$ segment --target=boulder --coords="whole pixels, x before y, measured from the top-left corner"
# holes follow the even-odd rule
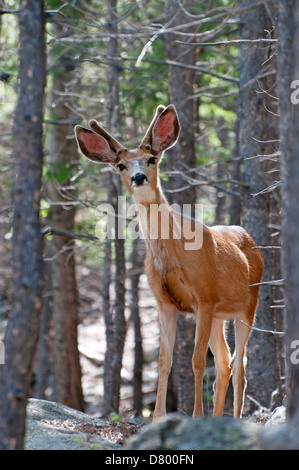
[[[29,399],[27,407],[27,416],[25,446],[25,450],[85,450],[89,449],[110,450],[122,449],[122,445],[118,443],[117,432],[120,436],[121,432],[117,429],[117,424],[91,417],[83,413],[58,403],[44,400],[34,399]]]
[[[214,418],[209,417],[193,419],[176,413],[170,414],[154,423],[147,425],[123,421],[116,423],[110,421],[92,417],[59,403],[36,399],[29,399],[27,409],[27,415],[25,449],[30,450],[98,450],[121,451],[150,450],[154,451],[165,450],[216,450],[299,449],[298,427],[296,423],[289,427],[284,424],[285,416],[285,410],[282,406],[271,415],[268,425],[253,423],[246,420],[236,420],[230,417]]]
[[[169,414],[164,418],[150,425],[145,427],[137,434],[129,438],[124,449],[133,450],[229,450],[251,450],[260,448],[259,441],[262,425],[256,424],[243,420],[238,420],[228,417],[216,418],[208,417],[195,419],[177,414]]]

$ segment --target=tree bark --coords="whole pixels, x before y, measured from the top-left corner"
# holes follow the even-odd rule
[[[33,394],[35,398],[43,399],[47,398],[46,390],[51,384],[53,373],[53,362],[51,352],[52,350],[49,332],[51,327],[52,311],[52,275],[49,263],[44,263],[44,284],[45,286],[43,294],[43,304],[40,328],[36,358],[36,365],[34,370],[35,378],[34,390]],[[49,398],[48,399],[55,399],[53,397]],[[46,251],[45,246],[43,251]]]
[[[286,383],[287,399],[287,416],[290,422],[299,422],[299,376],[298,353],[299,327],[299,292],[298,288],[299,266],[299,246],[298,241],[299,207],[298,203],[299,197],[299,158],[298,154],[299,144],[299,114],[298,93],[294,94],[298,86],[291,86],[294,80],[299,80],[299,53],[298,49],[299,33],[299,4],[294,0],[278,0],[278,31],[279,45],[278,68],[280,127],[282,198],[283,215],[282,228],[282,265],[285,288],[286,322],[286,335],[285,342],[287,379]],[[296,436],[290,437],[295,441]]]
[[[131,257],[131,269],[129,273],[131,289],[131,317],[134,327],[135,350],[134,353],[134,367],[133,390],[134,394],[133,407],[135,415],[138,416],[142,414],[143,400],[142,388],[143,382],[143,347],[142,340],[141,323],[139,305],[139,284],[140,276],[143,271],[144,264],[145,250],[144,241],[136,237],[133,242]]]
[[[114,328],[110,302],[110,287],[112,275],[111,276],[112,253],[112,244],[111,240],[107,239],[105,244],[103,273],[102,280],[102,290],[101,294],[102,298],[102,313],[104,318],[105,326],[106,347],[104,361],[104,373],[103,377],[104,381],[104,403],[100,413],[104,416],[109,415],[112,411],[110,403],[111,403],[112,389],[112,380],[111,367],[113,351]],[[111,176],[109,176],[110,188],[108,191],[108,195],[107,199],[109,203],[111,203],[112,197],[110,193],[112,187]]]
[[[43,106],[45,82],[45,66],[46,60],[44,26],[44,0],[22,0],[19,13],[20,47],[19,53],[20,61],[20,77],[19,98],[16,111],[14,136],[15,142],[14,152],[16,165],[16,176],[14,192],[13,247],[13,305],[5,335],[5,365],[1,366],[0,393],[0,449],[22,449],[24,442],[26,407],[32,371],[32,366],[38,338],[42,305],[42,238],[39,217],[43,153],[43,145],[42,140]]]
[[[277,103],[271,96],[275,94],[274,58],[270,59],[272,50],[267,47],[248,46],[248,44],[241,47],[240,56],[240,90],[237,107],[239,126],[239,149],[242,160],[241,179],[244,185],[242,191],[242,224],[259,246],[267,246],[279,243],[279,233],[274,237],[276,230],[271,229],[271,225],[279,225],[280,197],[278,189],[255,196],[273,182],[273,170],[277,170],[277,164],[269,160],[260,161],[257,155],[267,155],[277,151],[278,130]],[[282,338],[277,335],[253,332],[249,341],[247,376],[248,380],[247,393],[265,407],[277,406],[282,403],[283,347]],[[256,320],[256,326],[262,329],[281,331],[283,327],[281,310],[270,308],[283,295],[280,287],[261,286],[259,296],[259,307]],[[270,31],[272,27],[272,21],[264,5],[249,11],[241,17],[240,38],[249,39],[257,39],[265,36],[265,30]],[[264,269],[263,280],[268,281],[281,278],[278,250],[262,250],[264,258]],[[259,76],[265,71],[265,65],[273,74],[263,78]],[[240,7],[246,7],[251,5],[250,0],[242,0]],[[262,90],[271,90],[268,95]]]

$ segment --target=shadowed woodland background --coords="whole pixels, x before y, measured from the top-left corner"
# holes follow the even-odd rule
[[[297,265],[298,255],[296,205],[298,182],[296,107],[290,98],[299,62],[295,46],[298,33],[298,7],[294,1],[170,0],[139,1],[53,0],[0,1],[0,114],[0,194],[0,340],[5,340],[5,364],[0,366],[1,419],[0,440],[3,447],[22,448],[26,400],[28,396],[53,400],[101,416],[108,416],[112,413],[151,416],[155,396],[159,334],[155,304],[143,273],[144,245],[142,240],[120,239],[105,240],[105,223],[98,208],[101,203],[109,202],[117,209],[117,196],[126,194],[117,175],[109,168],[91,163],[78,153],[73,130],[75,124],[85,125],[94,117],[128,148],[138,144],[158,104],[174,103],[178,112],[182,128],[178,144],[165,154],[161,168],[162,185],[170,203],[203,203],[205,224],[242,224],[263,250],[265,265],[256,324],[248,346],[246,414],[258,409],[273,410],[288,398],[290,419],[298,414],[298,369],[287,361],[292,340],[298,339]],[[169,386],[168,409],[191,414],[193,406],[193,375],[191,365],[195,324],[187,318],[180,315],[174,365]],[[209,355],[206,383],[205,407],[208,414],[212,399],[213,361]],[[234,338],[228,325],[229,343],[233,347]],[[228,396],[226,412],[231,413],[231,403]]]

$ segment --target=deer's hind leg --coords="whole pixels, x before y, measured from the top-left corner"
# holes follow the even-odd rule
[[[244,401],[244,395],[246,387],[245,367],[246,363],[246,348],[248,340],[250,333],[250,328],[243,323],[239,319],[235,319],[235,350],[232,361],[232,380],[234,392],[234,418],[241,418],[242,414],[243,407]]]
[[[214,356],[216,378],[214,384],[214,403],[213,416],[222,416],[223,413],[225,400],[231,374],[231,369],[230,365],[231,361],[231,357],[230,350],[226,341],[225,334],[225,322],[221,319],[213,319],[209,344],[211,350]]]

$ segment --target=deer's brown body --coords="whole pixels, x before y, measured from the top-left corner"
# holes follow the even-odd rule
[[[158,164],[165,150],[175,144],[179,131],[179,124],[175,108],[171,105],[166,108],[159,106],[155,116],[140,146],[133,150],[127,150],[94,121],[89,122],[93,131],[77,126],[76,133],[79,145],[84,154],[93,161],[109,163],[118,170],[136,205],[138,215],[147,246],[147,253],[145,267],[148,280],[158,305],[161,336],[159,363],[159,379],[154,419],[166,413],[166,394],[168,377],[170,372],[176,331],[177,312],[192,314],[196,319],[196,332],[194,352],[192,361],[195,378],[195,393],[194,416],[203,415],[202,396],[202,381],[205,368],[206,351],[208,343],[215,357],[216,378],[214,386],[215,397],[213,414],[217,416],[223,413],[226,392],[231,374],[234,388],[234,417],[241,417],[245,384],[245,370],[244,361],[250,328],[244,324],[253,325],[257,306],[258,286],[251,286],[260,282],[263,269],[263,260],[260,250],[256,249],[256,244],[243,228],[235,226],[222,226],[208,227],[197,221],[190,221],[192,233],[201,233],[201,244],[193,249],[186,249],[186,244],[190,239],[190,233],[186,232],[182,218],[169,207],[160,185]],[[232,359],[225,337],[224,320],[235,319],[235,352]],[[160,215],[154,224],[151,218],[151,211],[155,206],[160,208]],[[170,236],[161,236],[166,224]],[[175,236],[175,228],[181,228],[180,237]]]

